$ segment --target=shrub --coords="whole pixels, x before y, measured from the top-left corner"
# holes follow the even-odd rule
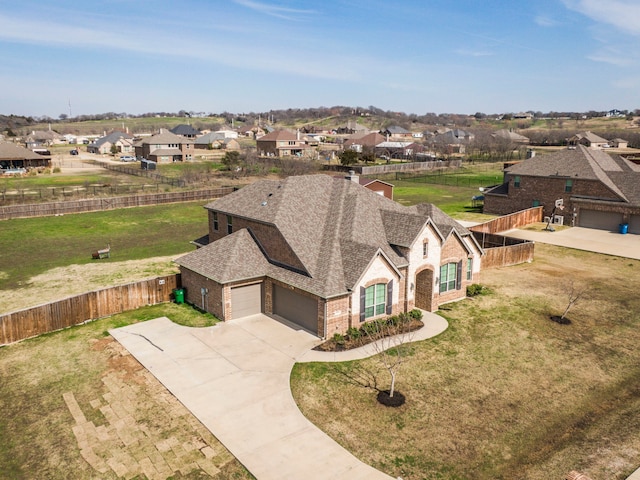
[[[354,340],[358,339],[361,335],[361,334],[360,330],[354,327],[350,327],[347,331],[346,333],[349,338],[353,340]]]
[[[61,171],[60,167],[57,167],[57,166],[53,168],[53,173],[60,173]]]
[[[472,284],[468,286],[467,285],[466,292],[467,296],[472,297],[479,295],[481,295],[487,293],[487,288],[480,284]]]
[[[334,342],[338,345],[344,345],[345,343],[345,336],[339,333],[335,333],[333,336],[333,338]]]
[[[423,316],[423,314],[421,310],[419,309],[414,309],[409,312],[409,315],[412,319],[417,320],[422,320]]]

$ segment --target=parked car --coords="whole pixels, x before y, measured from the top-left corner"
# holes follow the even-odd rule
[[[79,153],[77,149],[74,149],[70,150],[70,155],[78,155]]]
[[[120,157],[120,160],[124,162],[135,162],[136,160],[137,159],[133,156],[126,155]]]

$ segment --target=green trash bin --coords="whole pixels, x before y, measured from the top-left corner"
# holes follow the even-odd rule
[[[184,302],[184,290],[183,288],[173,289],[175,303],[179,304],[183,304]]]

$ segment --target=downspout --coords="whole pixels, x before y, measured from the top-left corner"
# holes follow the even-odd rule
[[[328,324],[327,311],[327,302],[325,299],[324,304],[324,318],[323,335],[323,339],[326,339],[327,337]]]

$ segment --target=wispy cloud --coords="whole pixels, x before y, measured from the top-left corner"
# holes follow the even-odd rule
[[[482,57],[493,56],[496,54],[492,52],[487,50],[482,50],[462,49],[458,49],[454,51],[456,54],[464,56],[477,57]]]
[[[300,20],[300,17],[305,16],[313,15],[318,12],[314,10],[289,8],[251,0],[232,0],[237,4],[256,11],[270,16],[287,20]]]
[[[560,25],[560,24],[561,23],[554,19],[547,16],[541,15],[539,15],[534,18],[534,22],[539,26],[544,27],[554,27]]]
[[[596,22],[610,25],[626,33],[633,35],[640,35],[640,3],[636,0],[563,0],[566,7],[590,18]]]

